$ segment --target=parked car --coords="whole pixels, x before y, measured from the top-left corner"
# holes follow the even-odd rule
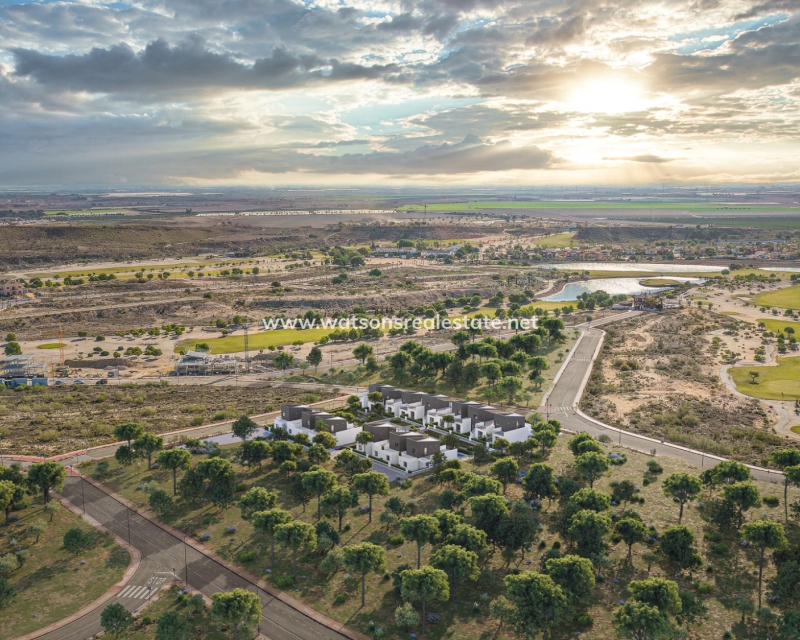
[[[106,379],[100,379],[95,383],[96,387],[98,385],[106,385],[108,384],[108,380]]]

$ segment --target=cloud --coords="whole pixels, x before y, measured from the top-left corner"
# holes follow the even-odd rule
[[[658,164],[671,162],[675,159],[671,158],[666,158],[650,154],[645,154],[629,157],[612,157],[604,158],[604,160],[620,160],[641,163],[651,163]]]
[[[86,54],[57,56],[26,49],[14,49],[15,75],[30,78],[43,85],[76,91],[146,96],[191,93],[205,93],[222,88],[253,89],[283,89],[315,83],[370,79],[397,74],[397,65],[363,65],[335,60],[323,60],[313,55],[295,55],[282,48],[274,48],[270,55],[256,60],[250,65],[240,62],[232,54],[211,52],[200,37],[192,37],[172,47],[163,40],[154,40],[138,53],[125,43],[105,49],[94,48]]]

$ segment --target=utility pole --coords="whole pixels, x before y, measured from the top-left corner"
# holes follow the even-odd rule
[[[245,362],[245,369],[247,373],[250,373],[250,368],[249,345],[249,324],[245,322],[244,327],[244,340]]]

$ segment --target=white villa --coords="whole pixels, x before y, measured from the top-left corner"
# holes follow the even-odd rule
[[[531,426],[521,414],[504,412],[488,405],[473,401],[455,401],[443,395],[397,389],[389,385],[372,384],[367,391],[359,394],[363,408],[369,408],[372,404],[368,398],[369,393],[380,392],[383,397],[382,403],[387,414],[416,421],[439,428],[449,428],[459,435],[476,440],[485,439],[492,444],[498,438],[503,438],[509,442],[525,441],[531,434]]]
[[[316,411],[305,405],[283,404],[281,408],[281,416],[274,421],[274,426],[285,428],[290,435],[306,434],[311,441],[318,432],[319,423],[324,423],[325,429],[337,439],[337,446],[346,446],[354,443],[357,435],[362,431],[362,427],[357,427],[347,422],[345,418],[335,416],[326,412]]]
[[[457,449],[449,448],[442,444],[438,438],[429,437],[424,434],[404,429],[389,423],[373,423],[364,426],[364,430],[373,435],[373,440],[365,445],[357,443],[357,450],[367,456],[378,459],[388,464],[397,466],[407,471],[415,471],[433,466],[433,456],[437,453],[442,453],[446,460],[457,458]]]

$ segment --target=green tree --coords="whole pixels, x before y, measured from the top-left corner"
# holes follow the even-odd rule
[[[63,537],[63,547],[69,552],[77,555],[93,546],[94,541],[90,534],[86,533],[80,528],[75,527],[68,530]]]
[[[568,446],[573,454],[576,458],[582,454],[590,452],[603,453],[603,449],[595,439],[589,434],[585,432],[581,432],[569,440]]]
[[[499,385],[500,390],[508,396],[509,404],[513,404],[515,396],[522,390],[524,385],[522,380],[520,378],[513,376],[507,376],[502,379]]]
[[[550,629],[562,619],[568,613],[568,600],[561,587],[556,584],[550,576],[535,572],[528,571],[515,575],[507,575],[504,579],[509,599],[515,607],[514,620],[517,634],[525,638],[534,637],[541,631],[543,640],[547,640]]]
[[[612,491],[612,500],[626,507],[628,502],[634,497],[637,491],[636,485],[629,480],[623,480],[618,482],[613,482],[610,484]]]
[[[279,525],[274,530],[274,536],[276,540],[280,545],[292,550],[293,554],[293,573],[295,582],[297,577],[297,551],[302,548],[312,551],[317,547],[317,539],[315,530],[313,526],[304,522],[295,520],[288,523]]]
[[[444,541],[445,544],[453,544],[478,554],[483,552],[487,547],[487,534],[483,531],[469,524],[459,524],[454,527]]]
[[[138,457],[138,452],[134,450],[131,446],[125,445],[120,445],[115,452],[115,460],[121,465],[127,467],[134,463]]]
[[[6,356],[10,357],[20,355],[22,354],[22,349],[18,342],[14,341],[10,341],[5,344],[4,348],[4,352]]]
[[[134,449],[147,457],[148,469],[151,469],[152,458],[152,454],[163,449],[164,441],[163,437],[158,436],[152,433],[144,433],[135,440],[133,444]]]
[[[148,501],[151,508],[160,516],[168,512],[173,507],[173,501],[169,494],[162,490],[158,489],[151,493]]]
[[[409,632],[410,627],[415,627],[420,624],[420,614],[416,611],[411,603],[407,602],[395,609],[395,623],[399,626],[405,626],[407,632]]]
[[[190,628],[189,623],[176,610],[171,610],[164,613],[158,620],[157,624],[156,637],[159,640],[189,640]]]
[[[315,367],[315,374],[317,371],[318,365],[321,363],[323,358],[321,350],[315,346],[310,351],[306,359],[309,364]]]
[[[477,528],[485,532],[489,539],[496,543],[498,541],[500,532],[500,523],[503,517],[508,511],[508,506],[506,500],[501,496],[494,494],[489,494],[472,497],[469,501]]]
[[[47,524],[44,520],[40,519],[34,519],[28,527],[27,530],[29,534],[35,536],[35,543],[38,543],[40,535],[44,533],[47,528]]]
[[[124,608],[123,604],[117,603],[112,603],[105,607],[101,614],[100,622],[106,633],[111,634],[114,638],[118,638],[123,634],[127,632],[134,624],[134,620],[132,614]]]
[[[256,532],[264,534],[270,537],[271,547],[271,566],[274,566],[275,536],[275,531],[278,526],[290,523],[293,519],[292,515],[288,512],[277,508],[273,508],[268,510],[253,513],[250,519]]]
[[[503,494],[505,495],[508,483],[513,483],[517,478],[519,468],[516,462],[510,458],[501,458],[492,465],[489,472],[498,479],[503,484]]]
[[[491,601],[489,607],[490,616],[495,619],[499,620],[498,631],[502,628],[504,622],[512,618],[516,611],[516,608],[505,596],[501,595]]]
[[[579,555],[592,559],[600,556],[605,547],[605,536],[611,531],[611,521],[608,515],[588,510],[582,510],[572,516],[568,530],[568,534],[575,544]]]
[[[256,439],[245,441],[241,446],[238,455],[242,463],[249,467],[255,465],[260,468],[264,460],[268,459],[271,453],[272,449],[268,442]]]
[[[254,486],[249,489],[240,499],[236,505],[240,508],[242,520],[250,520],[254,513],[267,511],[276,507],[278,498],[278,494],[259,486]]]
[[[500,367],[496,362],[491,361],[480,365],[480,373],[484,378],[485,376],[492,387],[496,381],[502,377],[502,371]]]
[[[554,468],[544,463],[537,463],[530,466],[527,473],[522,480],[522,486],[526,493],[534,498],[541,500],[547,498],[550,503],[552,503],[552,499],[558,495],[558,489],[555,483],[554,472]]]
[[[242,588],[237,588],[229,592],[219,592],[212,594],[211,616],[223,624],[233,627],[234,633],[234,640],[238,640],[239,627],[243,624],[256,625],[261,615],[262,605],[258,595]]]
[[[200,461],[194,470],[199,476],[208,482],[211,489],[210,493],[212,503],[221,508],[225,508],[232,503],[235,497],[236,482],[234,469],[228,460],[216,457]]]
[[[687,628],[695,624],[700,625],[703,620],[707,618],[708,609],[703,603],[702,599],[694,593],[690,591],[680,592],[681,606],[680,611],[676,617],[679,624],[684,624]]]
[[[594,481],[603,476],[609,469],[610,465],[607,457],[603,454],[595,452],[587,452],[579,455],[575,460],[575,470],[590,483],[592,489]]]
[[[529,546],[536,540],[539,530],[531,506],[523,500],[517,500],[512,503],[509,512],[500,518],[497,533],[497,543],[505,548],[504,552],[509,560],[520,548],[524,559],[524,549]]]
[[[644,580],[630,582],[628,586],[628,590],[632,597],[636,600],[657,608],[663,613],[668,614],[675,614],[681,611],[681,601],[677,584],[673,581],[658,577],[652,577]]]
[[[491,494],[499,495],[502,491],[502,482],[485,476],[478,475],[473,473],[463,474],[461,481],[461,488],[465,497],[469,498]]]
[[[680,505],[679,516],[679,524],[681,524],[684,505],[698,496],[702,489],[702,481],[697,477],[683,472],[679,472],[671,475],[664,480],[663,489],[665,495],[672,498],[674,502]]]
[[[776,466],[784,471],[785,478],[784,487],[784,496],[785,518],[788,523],[788,487],[791,482],[789,476],[785,470],[790,467],[795,467],[800,466],[800,450],[794,449],[781,449],[783,450],[773,451],[770,455],[770,459]]]
[[[126,440],[128,447],[130,447],[133,441],[145,433],[144,426],[137,423],[129,422],[127,423],[120,424],[114,427],[114,436],[118,441]]]
[[[171,470],[173,475],[173,495],[177,495],[177,473],[179,469],[187,470],[191,468],[192,460],[192,455],[188,450],[180,448],[174,448],[160,452],[157,460],[158,466]]]
[[[548,423],[543,423],[540,427],[535,429],[534,436],[535,440],[541,447],[541,452],[543,456],[546,454],[547,450],[552,448],[556,444],[558,437],[558,432],[553,426]]]
[[[371,471],[354,475],[352,479],[353,486],[358,493],[369,495],[369,521],[371,524],[372,516],[372,504],[374,495],[381,495],[385,496],[389,494],[389,484],[386,476],[376,471]]]
[[[455,545],[447,544],[438,549],[433,555],[430,560],[430,565],[449,574],[452,580],[451,599],[455,596],[456,587],[457,583],[462,582],[466,579],[475,580],[479,577],[478,558],[477,554]]]
[[[738,526],[741,527],[744,520],[744,512],[753,507],[760,506],[761,502],[760,493],[756,485],[750,482],[737,482],[723,487],[723,498],[737,509],[738,519]]]
[[[13,586],[8,581],[6,577],[0,575],[0,610],[1,610],[14,602],[16,598],[16,592]]]
[[[51,490],[60,491],[63,487],[64,482],[66,478],[66,469],[60,464],[53,461],[48,461],[40,463],[34,463],[29,467],[26,481],[29,488],[33,491],[41,490],[44,496],[45,503],[49,502]]]
[[[628,560],[630,561],[632,557],[632,544],[644,542],[646,538],[647,530],[644,524],[636,518],[627,517],[619,520],[615,525],[615,531],[622,539],[628,547]]]
[[[719,463],[709,470],[711,476],[717,484],[730,484],[734,483],[745,482],[750,479],[750,469],[744,464],[739,462],[726,460]]]
[[[318,511],[317,520],[321,519],[321,499],[322,495],[334,487],[337,483],[335,474],[331,472],[321,469],[304,473],[302,477],[302,483],[305,489],[317,495],[318,501]]]
[[[758,596],[758,607],[760,610],[762,603],[762,582],[764,561],[766,550],[784,547],[787,543],[783,526],[779,523],[762,519],[744,524],[741,528],[741,533],[743,538],[749,541],[759,549],[759,573]]]
[[[417,543],[418,555],[418,570],[421,565],[421,549],[424,544],[435,541],[440,536],[439,522],[435,517],[427,515],[419,515],[410,517],[404,518],[399,521],[401,533],[405,539],[413,541]]]
[[[362,608],[365,603],[365,579],[368,572],[381,573],[386,572],[386,557],[385,550],[380,546],[367,542],[360,543],[362,544],[343,547],[343,564],[348,570],[361,575],[362,589]]]
[[[680,569],[684,569],[693,567],[700,563],[700,558],[693,546],[695,539],[694,535],[688,527],[682,525],[678,525],[664,530],[660,538],[660,543],[659,547],[661,552],[670,563]]]
[[[5,520],[8,524],[9,514],[15,503],[21,500],[24,496],[23,492],[21,487],[8,480],[0,480],[0,509],[5,510]]]
[[[334,514],[338,519],[338,531],[341,532],[342,528],[342,520],[348,509],[355,507],[358,503],[358,493],[355,491],[342,486],[335,486],[325,493],[322,499],[322,505],[326,512]]]
[[[315,445],[319,445],[326,449],[331,449],[335,448],[339,444],[335,437],[331,433],[327,432],[321,432],[316,434],[312,439],[312,441]]]
[[[330,459],[330,455],[327,449],[323,446],[319,444],[316,444],[308,448],[307,455],[310,462],[315,465],[319,465]],[[330,434],[322,434],[326,436]]]
[[[659,637],[665,633],[669,626],[669,621],[667,616],[659,611],[658,608],[641,602],[634,601],[625,604],[614,612],[612,620],[615,626],[620,634],[636,640],[646,640]]]
[[[364,446],[373,441],[374,437],[372,433],[363,430],[357,434],[356,439],[356,443]]]
[[[589,559],[574,555],[566,555],[560,558],[552,558],[546,561],[545,565],[547,573],[553,580],[566,593],[573,604],[588,597],[595,585],[595,574],[593,564]]]
[[[360,360],[362,365],[363,365],[368,357],[373,355],[374,351],[372,346],[365,344],[361,344],[354,349],[353,352],[354,357]]]
[[[256,433],[260,426],[247,415],[242,415],[232,423],[232,432],[234,436],[241,439],[243,443],[254,434]]]
[[[273,445],[271,454],[272,456],[273,462],[279,465],[288,460],[296,461],[297,457],[304,451],[302,445],[292,443],[285,441],[278,441]]]
[[[425,635],[426,609],[426,604],[431,601],[443,601],[449,598],[449,588],[447,575],[444,571],[427,566],[416,570],[408,569],[400,573],[401,583],[401,596],[405,602],[421,602],[422,608],[422,635]]]
[[[284,372],[286,369],[294,364],[294,357],[293,355],[283,351],[280,351],[276,356],[273,361],[276,368],[281,368]]]
[[[794,640],[800,638],[800,610],[794,609],[787,609],[783,614],[780,630],[781,633],[784,638]]]

